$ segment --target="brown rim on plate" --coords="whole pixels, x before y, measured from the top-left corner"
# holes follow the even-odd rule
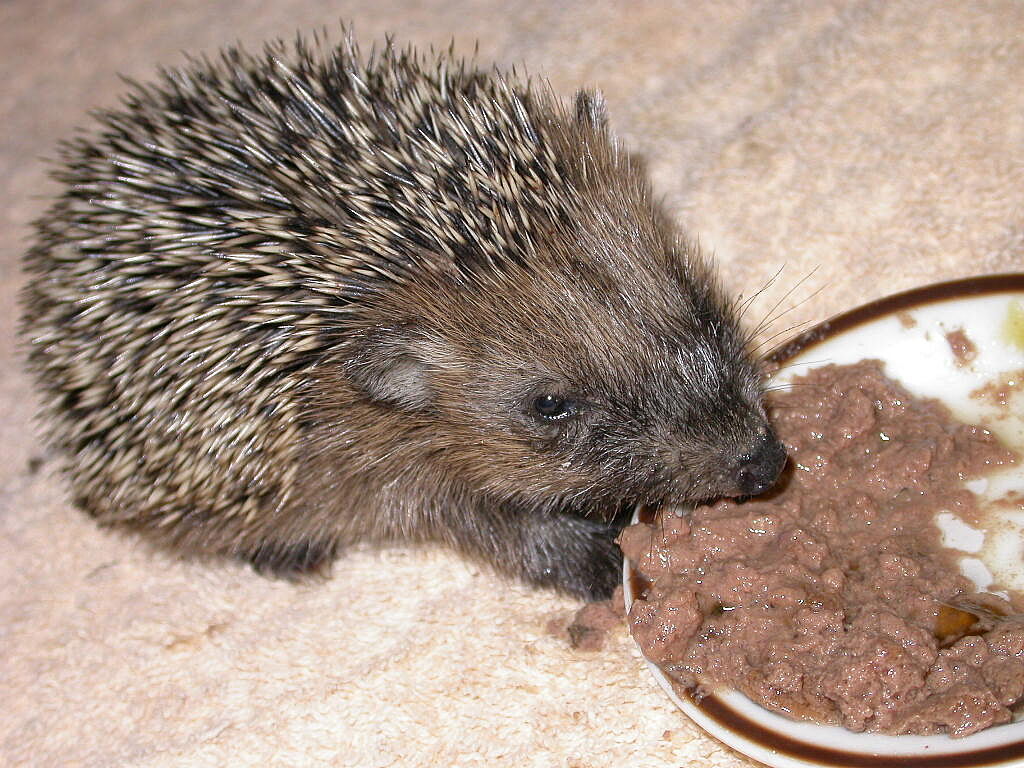
[[[680,697],[684,696],[706,716],[728,730],[765,749],[794,758],[837,768],[878,768],[883,764],[929,768],[960,768],[999,764],[1015,758],[1024,758],[1024,739],[1006,744],[966,751],[916,755],[908,754],[892,755],[863,753],[831,748],[802,741],[770,729],[735,710],[713,692],[697,697],[693,688],[685,688],[666,677]],[[966,278],[933,284],[884,297],[835,316],[820,323],[779,346],[765,357],[769,363],[780,364],[828,339],[885,315],[894,314],[941,301],[1009,292],[1024,292],[1024,273],[1007,273]],[[629,577],[633,596],[640,597],[646,588],[645,579],[630,565]],[[656,514],[647,506],[638,510],[639,522],[652,523]]]
[[[966,278],[928,285],[884,297],[839,314],[820,323],[782,344],[765,357],[768,362],[781,363],[810,347],[840,333],[888,314],[894,314],[924,305],[955,298],[964,298],[1004,292],[1024,291],[1024,273],[1005,273]]]

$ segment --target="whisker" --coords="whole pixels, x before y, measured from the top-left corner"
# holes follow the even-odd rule
[[[792,368],[803,366],[809,368],[833,363],[835,358],[827,357],[823,357],[805,361],[795,362],[791,361],[780,365],[774,371],[778,372]]]
[[[780,297],[775,303],[765,314],[764,318],[747,336],[748,343],[752,341],[774,323],[788,313],[793,311],[806,303],[822,292],[830,283],[825,283],[797,302],[780,311],[779,309],[794,293],[817,273],[819,267],[815,266]]]
[[[756,355],[759,352],[766,346],[776,339],[784,335],[803,328],[815,321],[809,319],[791,325],[760,340],[755,346],[751,348],[751,353]]]
[[[745,299],[737,306],[738,318],[742,319],[753,301],[765,291],[774,284],[785,268],[784,263],[765,283],[762,287]]]

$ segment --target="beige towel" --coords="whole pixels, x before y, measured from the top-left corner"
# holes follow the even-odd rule
[[[242,566],[182,564],[97,527],[69,505],[33,431],[31,384],[18,368],[14,338],[20,250],[52,187],[39,160],[96,105],[111,104],[121,87],[116,72],[143,78],[184,50],[211,50],[238,39],[251,42],[349,18],[367,43],[390,31],[419,44],[456,42],[467,52],[478,38],[481,58],[546,74],[567,97],[581,84],[603,88],[614,126],[631,147],[648,158],[654,182],[672,212],[718,259],[731,290],[748,295],[785,267],[752,311],[757,320],[796,285],[777,331],[890,292],[950,277],[1022,268],[1024,217],[1024,2],[773,2],[692,0],[616,3],[471,0],[317,2],[313,0],[147,3],[118,0],[12,0],[0,6],[0,179],[0,585],[0,764],[43,766],[589,766],[737,766],[751,763],[698,732],[656,689],[624,629],[612,635],[604,651],[579,653],[545,629],[551,617],[569,618],[573,602],[506,582],[441,551],[355,551],[341,558],[331,581],[298,586],[264,580]]]

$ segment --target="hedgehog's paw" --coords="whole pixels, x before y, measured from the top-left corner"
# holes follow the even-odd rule
[[[336,555],[337,548],[334,543],[308,540],[289,542],[265,541],[251,551],[243,555],[243,559],[248,560],[259,573],[294,579],[310,576],[326,577],[330,575],[331,567]]]
[[[614,541],[622,527],[567,515],[550,518],[542,523],[529,527],[522,575],[528,582],[541,586],[551,587],[586,601],[607,600],[621,580],[622,568],[622,552]]]

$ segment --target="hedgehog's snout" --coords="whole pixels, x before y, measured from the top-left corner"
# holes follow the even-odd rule
[[[758,436],[751,448],[740,456],[730,469],[738,496],[754,496],[769,490],[776,482],[787,460],[786,449],[771,429],[767,429]]]

